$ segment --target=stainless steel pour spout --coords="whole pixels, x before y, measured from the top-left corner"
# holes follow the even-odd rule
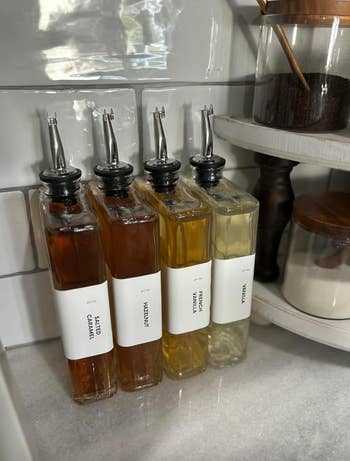
[[[53,166],[53,170],[60,172],[66,172],[66,162],[62,143],[58,129],[57,124],[57,117],[56,112],[54,116],[47,116],[48,125],[49,131],[50,144],[52,157]]]
[[[209,116],[214,114],[213,106],[210,104],[209,108],[205,105],[203,110],[201,110],[202,126],[202,155],[206,158],[211,158],[213,155],[213,137],[212,128]]]
[[[165,162],[168,158],[167,151],[167,146],[166,139],[162,123],[162,119],[166,116],[164,107],[162,107],[161,111],[158,110],[158,106],[153,113],[154,129],[155,140],[156,158],[160,160]]]
[[[119,162],[119,155],[117,143],[112,124],[112,120],[114,120],[114,113],[112,108],[108,114],[104,109],[103,118],[103,126],[104,136],[107,154],[107,163],[116,166]]]

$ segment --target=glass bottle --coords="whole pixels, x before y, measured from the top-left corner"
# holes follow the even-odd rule
[[[97,220],[90,208],[85,194],[81,189],[80,181],[81,173],[79,169],[67,167],[55,116],[48,118],[49,132],[53,163],[53,168],[41,172],[40,176],[43,186],[40,195],[40,208],[43,227],[46,240],[52,279],[53,290],[57,311],[61,326],[62,339],[65,355],[68,361],[73,391],[73,399],[79,404],[110,397],[116,392],[116,379],[113,341],[105,267]]]
[[[116,336],[120,387],[128,392],[158,384],[162,379],[162,350],[161,341],[162,331],[161,308],[161,285],[159,247],[159,215],[139,196],[132,183],[133,166],[119,161],[117,144],[112,125],[114,114],[105,112],[102,117],[107,155],[107,162],[96,166],[94,170],[99,181],[89,183],[90,196],[101,223],[103,248],[111,277],[115,304]]]
[[[213,260],[211,320],[209,331],[209,363],[214,366],[219,367],[231,366],[245,358],[249,326],[253,281],[256,238],[259,205],[257,200],[252,196],[236,187],[233,183],[221,176],[226,161],[221,157],[213,155],[213,148],[212,129],[209,117],[213,112],[213,107],[206,107],[201,111],[202,117],[202,137],[203,141],[202,154],[191,157],[190,162],[196,171],[195,179],[187,182],[193,194],[208,204],[213,210],[212,252]]]
[[[141,179],[137,181],[138,188],[160,215],[160,232],[163,298],[163,350],[164,368],[169,377],[176,379],[187,378],[206,370],[208,357],[208,327],[210,315],[210,280],[211,266],[210,249],[211,211],[209,207],[193,196],[178,178],[178,171],[181,165],[179,161],[168,158],[166,142],[161,119],[165,116],[164,107],[160,113],[157,108],[153,115],[155,132],[156,158],[145,162],[144,166],[149,175],[149,181]]]

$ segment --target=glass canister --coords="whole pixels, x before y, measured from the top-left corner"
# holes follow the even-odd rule
[[[265,3],[262,0],[258,2],[265,4],[258,56],[254,104],[254,118],[256,122],[275,128],[315,132],[338,130],[346,127],[349,114],[350,86],[350,1],[322,0],[291,0],[269,1]]]
[[[285,271],[282,292],[287,301],[297,308],[309,314],[319,317],[330,319],[350,319],[350,193],[329,192],[318,195],[302,195],[295,200],[293,214],[293,222],[291,240]]]

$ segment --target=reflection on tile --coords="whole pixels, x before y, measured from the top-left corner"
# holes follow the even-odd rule
[[[0,60],[6,63],[1,72],[0,85],[18,85],[39,84],[75,81],[120,80],[136,80],[171,79],[180,81],[229,80],[232,27],[232,10],[225,0],[200,0],[116,0],[112,1],[82,0],[13,0],[2,4],[0,18]]]
[[[113,89],[108,90],[35,91],[4,91],[0,93],[0,100],[2,111],[0,130],[0,162],[6,162],[6,169],[0,170],[0,187],[10,187],[37,184],[39,171],[51,163],[51,155],[49,151],[48,134],[46,119],[47,112],[51,113],[57,112],[62,141],[65,149],[66,159],[68,163],[82,169],[84,178],[92,177],[92,168],[105,154],[100,114],[103,107],[113,107],[116,113],[115,128],[118,140],[121,159],[133,162],[138,171],[139,155],[137,124],[137,115],[134,91],[129,89]]]
[[[232,48],[231,51],[231,66],[230,75],[233,80],[249,80],[253,81],[255,77],[256,64],[258,49],[258,45],[260,33],[260,10],[256,0],[227,0],[232,9],[233,17]]]
[[[0,337],[5,347],[21,344],[58,336],[60,333],[54,310],[48,271],[43,272],[6,278],[0,280]]]
[[[22,271],[29,271],[34,269],[35,265],[30,238],[30,234],[25,203],[23,192],[4,192],[0,194],[0,214],[1,218],[0,235],[1,248],[0,267],[0,275],[4,275]]]
[[[156,107],[164,106],[166,110],[166,117],[163,122],[166,135],[169,155],[173,155],[183,163],[183,170],[188,164],[189,156],[199,152],[201,148],[201,116],[200,111],[205,104],[213,104],[216,114],[226,114],[230,113],[243,114],[249,111],[252,98],[252,88],[241,86],[192,86],[190,87],[182,87],[162,89],[151,89],[143,91],[143,126],[144,158],[146,159],[154,156],[154,137],[152,113]],[[226,158],[226,168],[232,168],[236,166],[249,166],[254,165],[253,154],[246,150],[232,146],[228,143],[214,136],[214,152]]]
[[[39,203],[39,189],[29,191],[30,211],[33,230],[37,253],[38,261],[39,268],[44,269],[48,268],[48,262],[45,243],[40,220]]]

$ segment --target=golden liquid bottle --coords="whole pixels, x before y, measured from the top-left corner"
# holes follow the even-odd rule
[[[208,327],[210,315],[210,282],[211,264],[210,249],[211,211],[209,207],[193,196],[178,178],[178,171],[181,165],[177,160],[168,158],[166,142],[161,120],[165,116],[164,109],[161,113],[157,109],[154,113],[154,121],[156,145],[156,158],[145,162],[145,169],[149,174],[150,182],[142,179],[137,181],[138,188],[160,215],[160,229],[163,300],[163,350],[164,368],[169,377],[176,379],[187,378],[206,370],[208,358]]]
[[[187,182],[193,194],[208,204],[213,209],[213,221],[212,244],[213,267],[211,319],[209,331],[209,363],[214,366],[221,367],[230,366],[245,359],[249,327],[253,282],[256,239],[259,204],[254,197],[238,188],[231,182],[222,177],[222,171],[226,161],[222,158],[213,154],[212,130],[209,117],[213,112],[212,107],[202,110],[202,121],[203,141],[202,154],[191,157],[190,162],[196,171],[195,179]]]
[[[115,362],[105,266],[97,219],[90,208],[87,199],[80,186],[81,171],[66,166],[62,145],[58,131],[56,117],[48,118],[50,139],[53,158],[53,168],[40,173],[40,178],[44,185],[40,195],[40,207],[43,227],[46,240],[52,278],[53,290],[58,316],[60,321],[63,345],[69,367],[73,391],[73,399],[79,403],[84,403],[110,397],[116,392],[116,381]]]
[[[102,240],[106,259],[111,276],[111,283],[114,294],[114,302],[116,325],[116,336],[118,363],[118,375],[121,389],[131,391],[158,384],[162,379],[162,354],[161,285],[159,247],[159,221],[158,214],[143,200],[139,196],[132,183],[133,166],[119,161],[117,144],[112,125],[114,113],[103,113],[103,124],[107,154],[107,162],[96,166],[94,170],[99,181],[89,183],[90,197],[100,220],[102,231]]]

